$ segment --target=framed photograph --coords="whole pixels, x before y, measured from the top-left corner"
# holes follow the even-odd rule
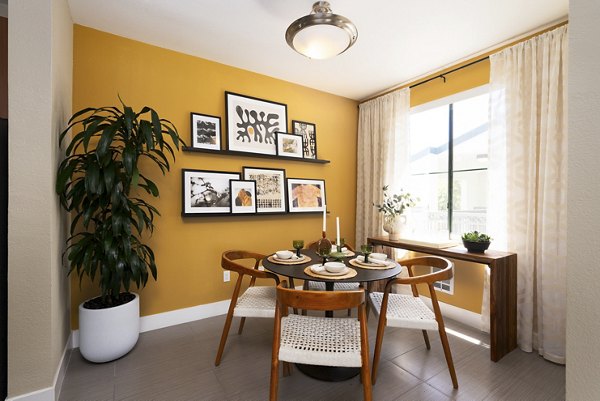
[[[213,150],[221,150],[221,121],[220,117],[195,113],[191,113],[191,143],[193,148]]]
[[[187,216],[196,215],[230,214],[231,209],[230,180],[240,180],[240,173],[217,171],[182,169],[182,198],[183,202],[182,209],[182,213]]]
[[[230,180],[230,193],[232,198],[231,211],[232,214],[255,214],[257,209],[256,206],[256,181],[234,180]]]
[[[244,180],[249,180],[256,181],[256,195],[257,213],[279,213],[286,212],[285,170],[281,169],[273,169],[250,167],[243,167],[243,176]]]
[[[303,136],[303,146],[304,158],[316,159],[317,157],[316,127],[316,125],[312,123],[296,120],[292,120],[292,133]]]
[[[325,180],[310,179],[290,178],[287,181],[287,187],[289,203],[289,213],[314,212],[323,211],[326,204],[325,189]]]
[[[244,152],[276,155],[276,133],[280,131],[286,131],[287,123],[287,105],[262,99],[242,95],[230,92],[225,92],[227,128],[227,150]]]
[[[277,132],[277,155],[280,156],[296,158],[303,158],[303,137],[300,135]]]

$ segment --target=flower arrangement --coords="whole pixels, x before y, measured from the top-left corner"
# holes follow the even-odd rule
[[[379,212],[383,213],[385,217],[391,217],[391,218],[402,215],[407,208],[415,206],[418,199],[413,199],[410,193],[406,193],[401,190],[399,194],[389,195],[388,190],[390,186],[386,185],[381,189],[383,190],[384,200],[382,204],[378,204],[372,203],[377,208]]]

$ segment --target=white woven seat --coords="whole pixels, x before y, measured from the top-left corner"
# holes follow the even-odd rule
[[[334,290],[338,291],[342,291],[355,290],[359,289],[360,283],[350,283],[342,282],[340,283],[334,283]],[[326,289],[325,282],[310,281],[308,285],[308,290],[325,291]]]
[[[409,295],[394,294],[389,293],[388,304],[386,316],[388,326],[427,330],[438,330],[438,324],[433,313],[420,298]],[[371,300],[377,314],[379,315],[383,298],[383,293],[379,292],[374,292],[370,294]]]
[[[329,318],[297,315],[293,314],[281,319],[281,341],[279,351],[279,359],[283,361],[315,365],[327,366],[360,367],[361,363],[360,323],[357,319],[349,318]]]
[[[232,316],[241,317],[256,317],[273,318],[275,312],[276,296],[276,288],[272,286],[260,286],[256,287],[250,287],[239,297]]]

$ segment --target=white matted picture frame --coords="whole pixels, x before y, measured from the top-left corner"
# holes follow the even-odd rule
[[[278,156],[294,158],[303,158],[303,137],[300,135],[277,132],[277,154]]]
[[[197,149],[204,149],[217,151],[221,150],[221,117],[191,112],[190,114],[191,126],[191,147]]]
[[[255,214],[257,210],[256,205],[256,181],[248,180],[230,180],[230,191],[232,199],[231,206],[231,214]]]
[[[316,129],[316,125],[313,123],[302,121],[296,120],[292,120],[292,132],[298,135],[302,135],[303,139],[303,146],[304,158],[311,159],[317,159],[317,152]]]
[[[315,212],[323,212],[326,202],[325,181],[320,179],[288,178],[287,181],[288,203],[288,209],[290,213]]]
[[[285,170],[281,169],[252,167],[243,166],[243,180],[249,180],[256,181],[256,195],[257,213],[284,213],[287,211],[286,198]]]
[[[223,214],[230,214],[231,208],[230,180],[240,180],[240,173],[219,171],[182,169],[182,215],[187,216],[218,215]]]
[[[232,151],[277,155],[276,142],[276,132],[285,131],[287,126],[287,104],[279,103],[225,91],[227,130],[227,149]]]

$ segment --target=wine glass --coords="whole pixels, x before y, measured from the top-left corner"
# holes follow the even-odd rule
[[[293,240],[293,248],[296,249],[296,253],[297,257],[301,257],[300,251],[304,246],[304,240]]]
[[[365,245],[361,245],[361,250],[364,256],[364,262],[367,263],[369,262],[368,257],[372,252],[373,250],[373,245],[367,244],[363,244]]]
[[[342,252],[342,249],[345,245],[345,239],[343,238],[339,238],[339,245],[337,245],[337,252]]]

